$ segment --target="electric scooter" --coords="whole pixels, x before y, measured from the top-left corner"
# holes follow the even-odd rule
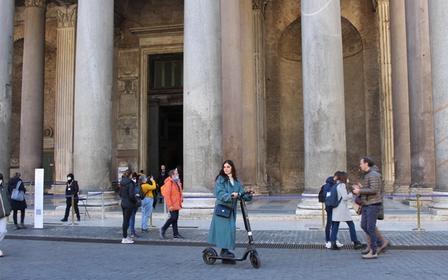
[[[234,198],[233,205],[233,209],[235,209],[236,204],[239,199],[240,205],[245,227],[247,233],[248,239],[248,244],[244,253],[241,258],[229,257],[223,257],[219,256],[215,249],[211,247],[207,248],[203,250],[203,261],[209,265],[213,265],[217,260],[221,260],[225,263],[233,264],[237,261],[245,261],[249,255],[250,264],[257,269],[261,267],[261,261],[259,256],[255,248],[255,244],[247,212],[246,202],[240,197],[247,193],[243,193],[236,198]]]

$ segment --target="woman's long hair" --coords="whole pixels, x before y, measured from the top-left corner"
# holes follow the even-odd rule
[[[215,180],[217,180],[221,175],[225,180],[229,180],[229,178],[227,174],[225,174],[224,170],[224,166],[225,164],[229,164],[231,167],[231,173],[234,180],[237,181],[237,174],[235,166],[233,162],[234,161],[229,160],[225,160],[222,165],[222,167],[218,175]]]
[[[346,172],[342,171],[338,171],[335,173],[336,179],[336,180],[340,181],[346,184],[347,183],[348,175]]]

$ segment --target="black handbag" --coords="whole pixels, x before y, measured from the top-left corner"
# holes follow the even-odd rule
[[[216,204],[214,212],[216,216],[222,217],[225,218],[230,218],[231,214],[232,214],[233,208],[222,204]]]

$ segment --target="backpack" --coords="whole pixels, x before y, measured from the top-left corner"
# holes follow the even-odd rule
[[[326,196],[325,203],[326,207],[337,208],[340,203],[342,200],[342,196],[339,200],[338,197],[337,185],[333,185],[330,191],[326,192]]]
[[[326,199],[325,200],[326,196],[326,192],[325,194],[324,189],[326,185],[325,183],[324,186],[323,184],[318,194],[318,200],[320,203],[324,203]]]

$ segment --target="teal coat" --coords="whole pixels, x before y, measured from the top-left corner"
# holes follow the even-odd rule
[[[214,214],[212,220],[209,231],[208,238],[208,243],[212,244],[219,248],[229,249],[231,250],[235,249],[236,223],[236,209],[234,209],[230,218],[219,217]],[[233,186],[229,180],[225,180],[222,176],[219,176],[215,183],[215,188],[216,204],[222,204],[231,207],[232,203],[231,193],[235,192],[240,193],[244,193],[244,187],[239,181],[235,180]],[[250,201],[253,197],[246,195],[242,198],[247,201]]]

